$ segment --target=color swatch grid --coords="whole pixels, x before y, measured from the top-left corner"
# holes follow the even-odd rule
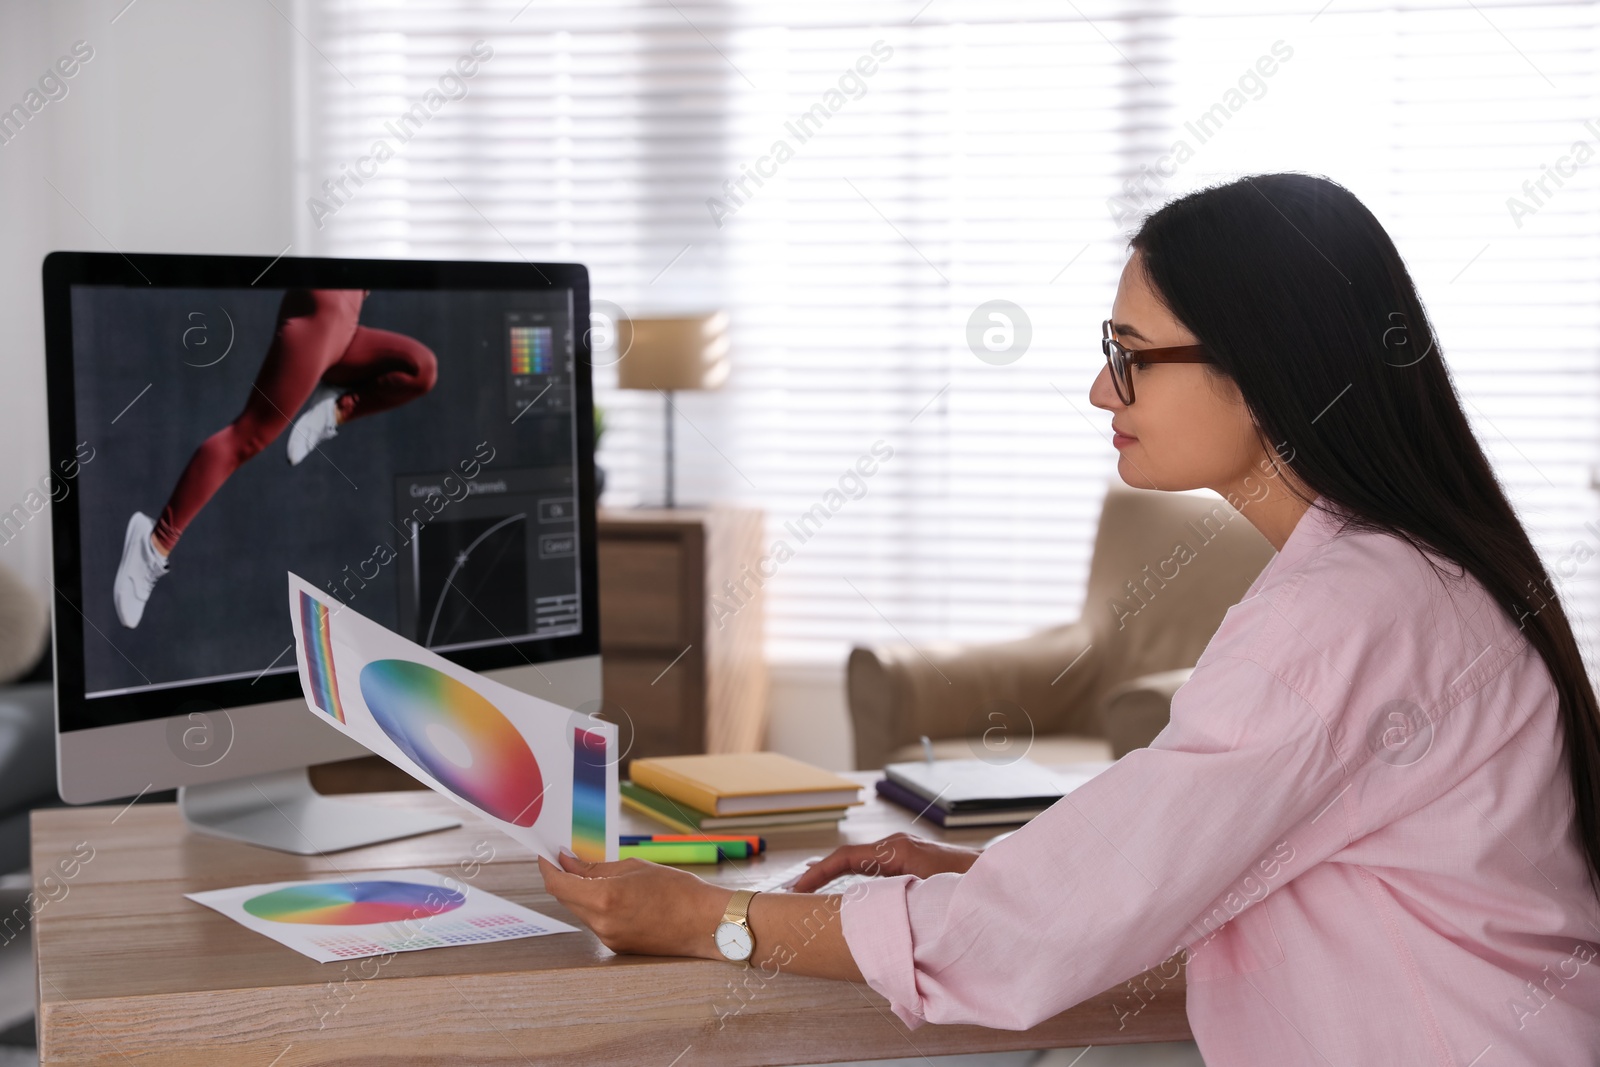
[[[511,372],[514,376],[526,376],[550,373],[551,368],[552,328],[543,326],[533,327],[515,326],[510,328]]]
[[[343,724],[345,717],[338,691],[331,645],[331,633],[328,608],[302,592],[298,595],[305,657],[310,683],[308,697],[317,708]]]

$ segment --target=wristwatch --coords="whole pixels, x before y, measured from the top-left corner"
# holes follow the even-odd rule
[[[749,904],[758,891],[742,889],[734,892],[725,912],[714,933],[714,940],[723,956],[732,961],[746,961],[754,954],[754,937],[747,920]]]

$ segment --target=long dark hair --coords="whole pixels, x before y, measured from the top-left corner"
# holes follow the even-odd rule
[[[1399,253],[1378,220],[1352,193],[1330,179],[1295,173],[1252,175],[1178,197],[1149,215],[1130,239],[1160,300],[1212,353],[1217,371],[1233,379],[1255,419],[1270,456],[1290,470],[1289,489],[1310,504],[1294,480],[1349,516],[1348,527],[1389,533],[1458,565],[1484,586],[1541,656],[1557,690],[1580,845],[1587,858],[1591,886],[1600,894],[1600,707],[1557,591],[1468,424],[1421,299]]]

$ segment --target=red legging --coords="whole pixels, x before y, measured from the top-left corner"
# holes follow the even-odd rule
[[[393,332],[357,325],[365,291],[294,289],[285,293],[278,316],[276,332],[241,414],[199,446],[178,481],[154,529],[153,540],[169,553],[193,518],[241,465],[253,457],[280,435],[320,383],[345,389],[337,402],[340,422],[398,407],[430,391],[437,378],[437,361],[433,352],[415,339]]]

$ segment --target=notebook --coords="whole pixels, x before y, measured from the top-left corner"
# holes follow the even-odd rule
[[[1111,763],[1081,764],[1055,771],[1024,758],[1013,762],[993,763],[977,759],[952,759],[890,763],[884,770],[888,780],[950,813],[1016,808],[1026,806],[1045,808],[1091,778]]]
[[[1013,825],[1027,822],[1047,809],[1048,805],[1027,805],[953,813],[884,777],[877,781],[875,787],[880,796],[946,829],[999,825]]]
[[[858,783],[798,760],[773,752],[667,756],[635,759],[629,769],[632,782],[712,816],[750,815],[811,809],[836,808],[863,803]]]

